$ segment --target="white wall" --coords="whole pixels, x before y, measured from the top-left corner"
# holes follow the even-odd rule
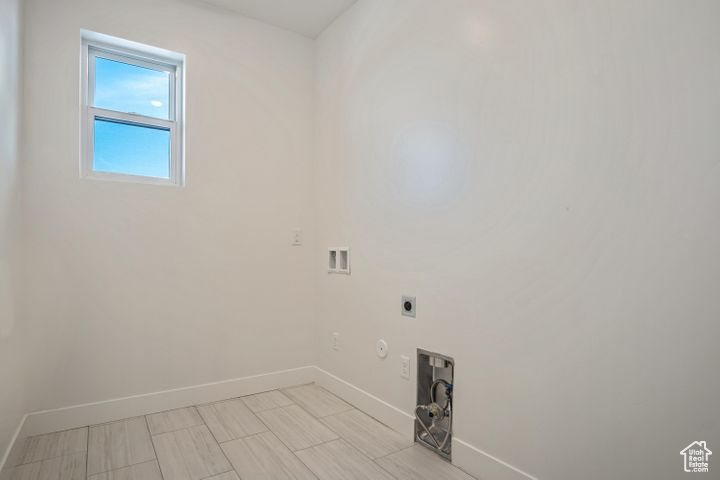
[[[719,381],[720,286],[720,88],[720,4],[716,1],[612,1],[608,2],[497,0],[362,0],[319,38],[317,58],[317,175],[319,312],[322,368],[409,412],[414,404],[414,383],[399,379],[399,356],[420,347],[452,355],[456,360],[456,437],[537,477],[554,480],[623,478],[672,479],[682,477],[680,450],[696,439],[720,446]],[[348,245],[352,248],[352,277],[326,275],[323,263],[327,246]],[[400,317],[400,294],[418,295],[418,319]],[[390,343],[389,358],[377,359],[373,343],[382,336]],[[331,332],[341,333],[341,351],[331,350]]]
[[[0,290],[0,452],[24,412],[179,387],[314,363],[319,339],[320,367],[410,412],[414,402],[414,383],[400,380],[398,356],[420,347],[453,355],[457,362],[456,436],[541,479],[678,478],[681,469],[679,451],[694,439],[720,445],[718,366],[720,255],[720,138],[716,133],[720,118],[719,4],[713,0],[665,1],[362,0],[314,43],[302,37],[186,0],[25,0],[22,246],[27,254],[16,308],[7,279]],[[79,31],[82,27],[187,54],[187,187],[176,188],[79,180]],[[2,39],[0,109],[3,127],[16,119],[17,0],[1,0]],[[0,260],[10,258],[18,144],[11,129],[1,129]],[[350,245],[353,254],[352,277],[325,274],[327,246]],[[399,317],[399,297],[404,293],[418,296],[418,319]],[[390,342],[390,355],[384,362],[374,356],[374,343],[380,336]],[[289,234],[296,225],[305,228],[305,247],[291,248]],[[331,351],[331,332],[341,332],[341,351]]]
[[[27,373],[25,369],[24,352],[27,348],[26,334],[15,313],[16,275],[18,250],[17,225],[19,209],[18,193],[19,145],[19,93],[21,16],[19,0],[0,0],[0,468],[7,448],[26,410]]]
[[[36,330],[34,352],[48,368],[33,375],[32,410],[84,403],[245,376],[313,363],[313,287],[309,281],[313,238],[310,152],[312,112],[313,42],[303,37],[235,15],[187,2],[149,0],[28,0],[26,4],[24,117],[26,165],[24,172],[24,242],[29,253],[25,270],[22,311]],[[178,188],[79,179],[79,142],[80,28],[116,36],[187,54],[186,187]],[[290,247],[293,227],[304,227],[306,247]]]

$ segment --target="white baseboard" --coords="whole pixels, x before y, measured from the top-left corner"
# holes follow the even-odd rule
[[[497,480],[538,480],[537,478],[497,458],[458,438],[454,437],[452,441],[452,453],[453,463],[463,470],[475,476],[480,479]]]
[[[414,416],[347,382],[316,366],[316,371],[317,375],[315,381],[321,386],[364,412],[380,421],[394,430],[407,435],[412,438],[414,434]]]
[[[414,416],[347,382],[316,366],[316,382],[323,387],[368,414],[397,431],[414,436]],[[454,436],[452,441],[453,457],[452,464],[481,480],[538,480],[538,479]]]
[[[313,382],[315,377],[315,367],[308,366],[187,387],[91,403],[29,413],[20,433],[20,438],[75,428],[83,426],[104,423],[161,411],[217,401],[305,383]]]
[[[0,478],[2,478],[3,466],[16,450],[18,440],[26,437],[108,422],[178,408],[228,399],[301,384],[315,382],[346,401],[397,431],[412,437],[414,428],[414,416],[316,366],[307,366],[298,368],[169,390],[49,410],[35,412],[25,415],[12,441],[0,463]],[[453,464],[481,480],[536,480],[538,479],[458,438],[453,437]]]

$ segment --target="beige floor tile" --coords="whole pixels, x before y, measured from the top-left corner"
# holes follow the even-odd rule
[[[38,480],[40,477],[40,473],[42,466],[42,461],[37,462],[26,464],[21,465],[14,468],[10,477],[11,480]]]
[[[370,459],[341,439],[296,452],[297,456],[314,472],[320,480],[394,480],[391,476]]]
[[[325,442],[339,438],[338,436],[297,405],[292,405],[258,413],[261,419],[276,436],[292,450],[298,450],[310,447]]]
[[[153,460],[151,461],[102,473],[88,477],[88,480],[162,480],[162,477],[157,460]]]
[[[265,426],[245,404],[241,399],[234,399],[226,401],[198,407],[199,412],[205,422],[215,437],[218,442],[224,442],[267,431]]]
[[[147,419],[151,434],[155,435],[169,432],[203,424],[203,421],[194,407],[183,408],[167,411],[155,414],[147,415]]]
[[[369,416],[356,409],[319,419],[331,429],[363,453],[372,458],[378,458],[412,446],[414,442],[412,438],[408,438],[391,429]]]
[[[198,480],[230,471],[231,467],[221,450],[218,444],[207,427],[203,425],[153,436],[153,440],[164,480]]]
[[[322,388],[314,384],[310,384],[289,388],[282,391],[310,413],[317,417],[321,417],[335,414],[353,409],[353,407],[334,395]]]
[[[419,445],[415,446],[376,460],[376,462],[393,475],[400,480],[434,480],[440,478],[451,480],[472,480],[472,477],[443,459],[434,453]]]
[[[471,476],[400,434],[387,427],[314,384],[290,388],[281,392],[276,390],[202,406],[179,409],[121,421],[28,438],[14,450],[13,457],[18,465],[2,472],[1,480],[281,480],[354,480],[359,479],[396,480],[473,480]],[[151,436],[150,429],[160,433]]]
[[[21,464],[30,463],[71,454],[85,452],[87,448],[87,442],[88,428],[84,427],[45,435],[30,437],[24,440],[16,459],[16,464]]]
[[[221,447],[235,469],[243,480],[262,480],[266,479],[283,480],[315,480],[316,478],[296,456],[271,432],[267,432],[225,443]]]
[[[220,474],[207,478],[203,480],[240,480],[236,472],[232,471],[231,471]]]
[[[90,427],[88,446],[88,476],[146,462],[155,459],[155,455],[146,422],[144,417],[137,417],[131,419],[105,424]]]
[[[272,390],[274,391],[265,392],[244,397],[241,398],[249,408],[254,412],[258,412],[289,405],[294,402],[278,390]]]
[[[22,465],[15,468],[11,476],[11,480],[85,480],[86,476],[86,453],[75,453],[75,454],[49,459],[38,462]]]

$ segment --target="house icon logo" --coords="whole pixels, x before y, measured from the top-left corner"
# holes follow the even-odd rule
[[[679,453],[684,456],[684,471],[694,473],[709,472],[709,457],[712,453],[707,447],[705,441],[694,441]]]

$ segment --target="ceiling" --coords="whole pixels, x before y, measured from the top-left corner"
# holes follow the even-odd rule
[[[296,32],[311,38],[315,38],[341,14],[358,0],[201,0],[205,3],[232,10],[245,16]]]

